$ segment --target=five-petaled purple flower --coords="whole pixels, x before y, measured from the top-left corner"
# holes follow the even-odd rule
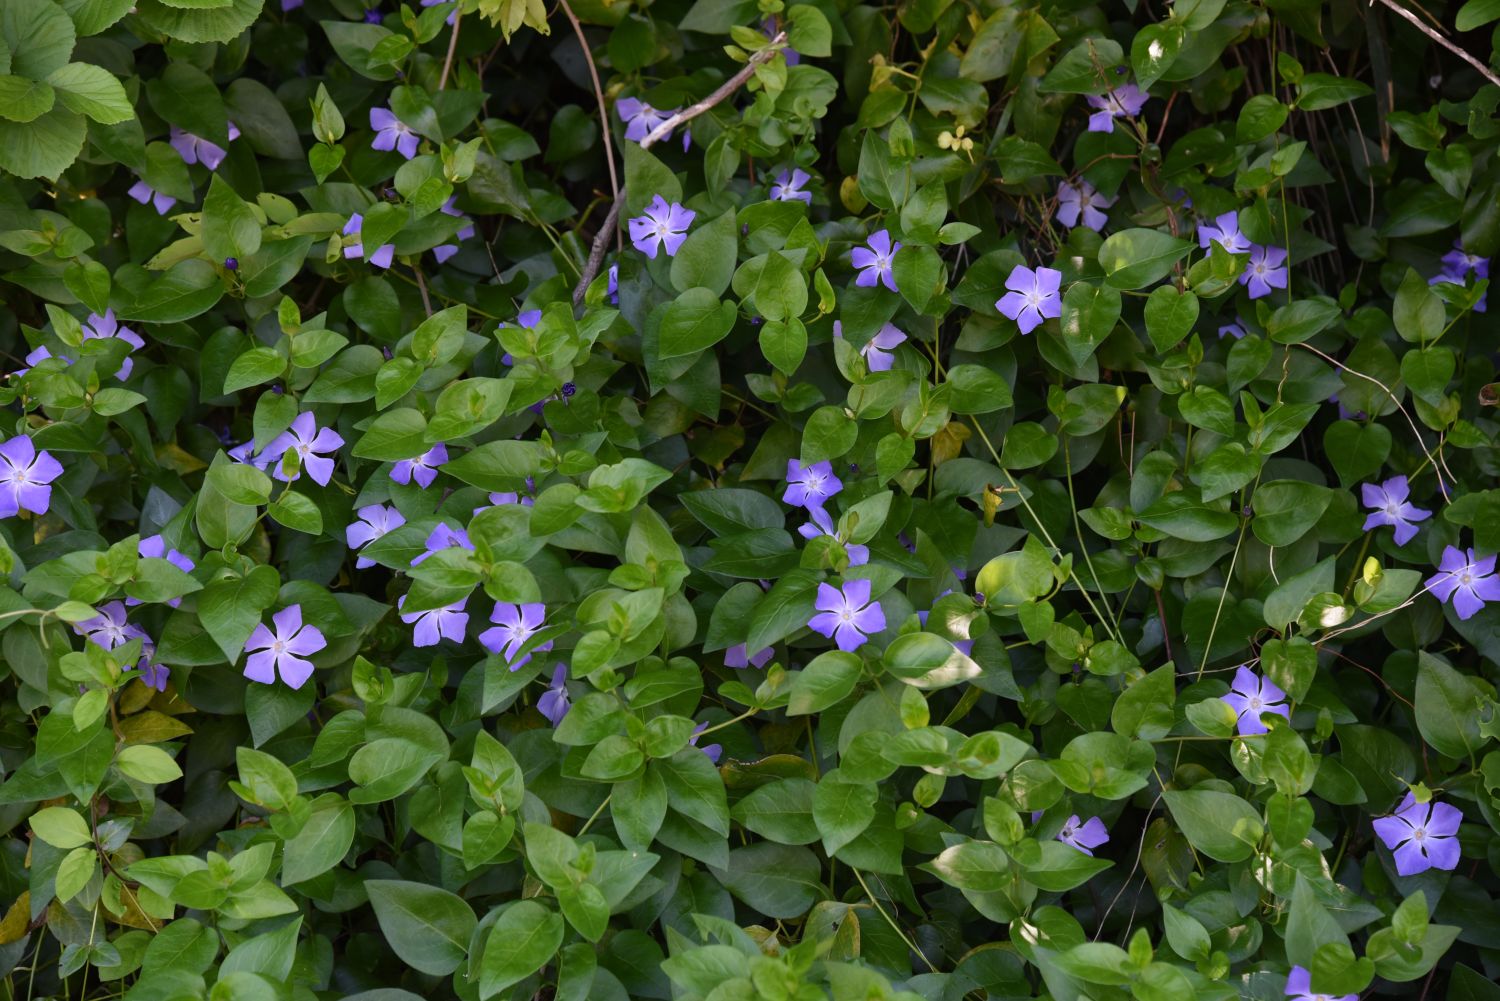
[[[1483,608],[1486,602],[1500,600],[1500,578],[1495,577],[1496,555],[1478,558],[1472,548],[1466,551],[1446,545],[1438,567],[1439,572],[1428,579],[1425,588],[1445,603],[1450,600],[1459,619],[1466,620]]]
[[[811,178],[807,172],[795,167],[788,171],[784,170],[779,173],[769,191],[769,196],[772,200],[783,201],[799,200],[809,205],[812,201],[812,193],[802,189]]]
[[[667,256],[674,256],[686,238],[687,232],[697,214],[675,202],[668,204],[659,193],[653,199],[643,215],[630,219],[628,225],[633,247],[651,259],[655,259],[659,249],[664,247]]]
[[[1394,541],[1399,546],[1404,545],[1418,533],[1416,523],[1431,517],[1431,512],[1416,507],[1408,502],[1409,488],[1407,476],[1398,475],[1379,484],[1362,484],[1361,489],[1363,504],[1373,510],[1362,527],[1367,531],[1380,526],[1392,526],[1394,530]]]
[[[461,599],[447,606],[413,613],[399,613],[403,622],[414,625],[413,644],[417,647],[435,646],[445,637],[457,643],[463,642],[469,616],[464,610],[466,599]],[[406,595],[402,595],[398,601],[398,611],[404,604]]]
[[[1008,293],[996,302],[996,308],[1003,315],[1017,323],[1022,335],[1028,334],[1047,319],[1061,317],[1060,283],[1062,274],[1054,269],[1039,266],[1035,271],[1019,264],[1012,270],[1005,283]]]
[[[623,97],[616,102],[617,113],[626,126],[624,136],[627,140],[639,143],[644,139],[657,127],[673,115],[676,109],[665,111],[658,110],[648,103],[633,97]],[[662,142],[670,137],[670,131],[662,137]]]
[[[839,534],[829,514],[821,506],[812,506],[808,510],[811,521],[798,527],[799,534],[805,539],[810,540],[823,536],[839,539]],[[845,542],[844,546],[851,567],[860,566],[869,563],[869,550],[867,546]]]
[[[1249,263],[1239,277],[1239,283],[1246,286],[1251,300],[1271,294],[1272,289],[1286,289],[1290,271],[1286,264],[1287,251],[1281,247],[1254,245],[1250,249]]]
[[[546,606],[541,603],[518,604],[497,602],[489,619],[498,624],[480,634],[479,641],[485,649],[504,658],[512,671],[516,671],[530,661],[532,654],[551,650],[554,641],[548,640],[517,658],[518,653],[525,644],[545,626]]]
[[[1081,222],[1084,227],[1097,232],[1102,230],[1108,220],[1105,210],[1114,205],[1118,199],[1104,197],[1086,180],[1080,179],[1076,185],[1063,180],[1058,187],[1058,201],[1057,218],[1065,227],[1074,228]]]
[[[464,529],[455,529],[445,523],[440,523],[429,535],[424,543],[425,551],[412,560],[411,566],[417,566],[435,553],[451,548],[462,548],[474,553],[475,548]]]
[[[1257,675],[1242,664],[1237,668],[1230,694],[1220,697],[1236,713],[1238,733],[1243,736],[1265,734],[1267,729],[1261,718],[1262,713],[1273,713],[1290,720],[1290,709],[1285,703],[1286,693],[1273,682]]]
[[[369,112],[370,127],[376,134],[371,144],[372,149],[379,151],[398,151],[405,159],[410,160],[416,156],[420,142],[420,136],[387,108],[379,107],[372,107]]]
[[[343,256],[347,259],[363,259],[372,265],[384,269],[390,267],[393,261],[394,245],[389,243],[381,245],[371,254],[367,256],[362,240],[362,227],[363,221],[361,213],[353,213],[341,231],[345,237],[353,237],[353,241],[344,243]]]
[[[1488,279],[1489,259],[1463,250],[1461,241],[1455,241],[1453,249],[1441,257],[1443,269],[1428,281],[1430,285],[1449,283],[1464,286],[1470,273],[1477,278]],[[1487,311],[1487,292],[1473,307],[1475,312],[1483,313]]]
[[[893,243],[888,230],[882,229],[870,234],[866,246],[852,248],[851,257],[852,266],[859,271],[854,284],[860,287],[873,287],[881,283],[892,292],[898,291],[893,274],[893,262],[895,254],[902,246],[899,241]]]
[[[1093,850],[1109,841],[1107,829],[1099,817],[1092,817],[1085,823],[1078,814],[1069,817],[1057,835],[1056,840],[1068,845],[1089,856],[1094,854]]]
[[[566,685],[568,669],[566,664],[559,662],[556,666],[547,689],[537,702],[537,709],[555,727],[559,725],[570,709],[570,698]]]
[[[1348,994],[1336,996],[1322,993],[1313,994],[1311,990],[1311,974],[1306,968],[1294,965],[1287,979],[1284,992],[1292,1001],[1358,1001],[1358,994]]]
[[[149,643],[147,635],[141,628],[127,622],[127,609],[123,602],[116,600],[108,603],[101,607],[97,616],[74,625],[75,632],[105,650],[113,650],[137,638]]]
[[[846,582],[840,590],[826,583],[819,584],[815,607],[819,613],[811,616],[808,627],[826,637],[834,638],[840,650],[851,652],[859,648],[868,637],[886,628],[886,616],[878,601],[871,602],[871,582],[867,579],[854,579]]]
[[[137,180],[127,191],[128,196],[142,205],[150,203],[160,215],[165,216],[177,202],[176,198],[157,191],[143,180]]]
[[[717,765],[723,752],[720,744],[714,743],[699,748],[713,764]],[[697,748],[698,737],[708,728],[708,722],[704,721],[697,724],[689,737],[689,744]]]
[[[771,659],[774,654],[773,648],[767,647],[753,656],[747,656],[747,644],[739,644],[725,649],[724,662],[727,667],[741,669],[753,666],[760,669]]]
[[[142,558],[158,558],[167,560],[170,564],[185,573],[189,573],[195,569],[195,562],[175,548],[169,549],[163,537],[159,534],[142,538],[138,542],[138,556]],[[124,600],[127,606],[135,606],[141,603],[139,599],[128,597]],[[180,605],[181,598],[172,598],[166,603],[174,609]]]
[[[807,465],[790,458],[787,463],[787,477],[788,486],[782,498],[785,503],[796,507],[819,508],[829,498],[840,492],[843,483],[833,474],[831,462],[827,460]]]
[[[448,455],[445,443],[438,443],[422,455],[396,462],[390,472],[391,479],[398,483],[405,485],[415,480],[420,488],[425,489],[432,484],[437,475],[437,468],[448,462]]]
[[[227,155],[227,151],[214,143],[173,126],[170,130],[169,142],[186,164],[200,163],[211,171],[216,170]],[[232,141],[238,138],[240,133],[234,123],[230,122],[227,129],[228,140]]]
[[[335,469],[335,460],[327,457],[325,453],[336,453],[344,444],[342,437],[330,428],[318,428],[312,412],[304,412],[295,419],[289,429],[268,443],[264,454],[273,457],[267,467],[274,466],[272,475],[279,480],[286,481],[295,480],[303,469],[318,485],[327,486]],[[291,477],[284,470],[282,461],[287,451],[295,452],[299,461],[299,472]]]
[[[886,323],[876,335],[868,341],[860,350],[871,372],[889,371],[894,365],[894,350],[907,339],[907,335],[892,323]]]
[[[129,328],[118,323],[112,309],[107,309],[106,314],[91,313],[82,326],[82,335],[84,340],[117,338],[129,345],[130,351],[143,348],[145,343],[139,335]],[[128,352],[115,376],[120,382],[128,379],[133,369],[133,361]]]
[[[393,506],[375,504],[363,507],[357,510],[358,519],[346,528],[346,540],[349,547],[358,550],[395,529],[405,524],[406,518]],[[375,565],[375,561],[360,555],[356,561],[356,569],[364,569]]]
[[[0,444],[0,518],[7,518],[17,514],[23,509],[38,515],[47,513],[50,505],[51,484],[63,471],[63,466],[45,450],[38,452],[29,436],[19,435]]]
[[[1250,252],[1252,246],[1251,241],[1240,231],[1237,211],[1232,211],[1220,215],[1214,219],[1212,224],[1201,221],[1196,228],[1201,249],[1209,249],[1212,243],[1216,243],[1226,251],[1237,254]]]
[[[321,631],[315,626],[303,623],[302,612],[299,604],[292,604],[273,615],[274,633],[263,624],[258,624],[245,645],[245,651],[250,652],[243,673],[250,680],[266,684],[274,683],[278,674],[292,689],[299,689],[313,673],[313,666],[307,657],[325,648],[328,644]]]
[[[1086,99],[1090,106],[1096,109],[1089,117],[1086,131],[1110,133],[1114,131],[1116,118],[1134,117],[1140,113],[1150,96],[1134,84],[1126,83],[1104,95],[1088,95]]]
[[[1372,825],[1376,834],[1393,853],[1398,875],[1404,876],[1416,875],[1429,869],[1452,870],[1456,868],[1460,858],[1460,845],[1456,836],[1463,816],[1459,809],[1449,804],[1434,802],[1418,803],[1413,793],[1409,792],[1393,814],[1375,819]]]

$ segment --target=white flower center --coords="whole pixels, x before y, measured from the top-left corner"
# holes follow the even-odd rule
[[[1424,840],[1427,835],[1424,827],[1419,827],[1414,829],[1412,837],[1416,841],[1420,842]]]
[[[278,657],[285,653],[287,645],[286,641],[276,638],[270,646],[274,655]]]
[[[1471,586],[1474,579],[1473,573],[1466,569],[1459,574],[1459,583],[1463,586]]]
[[[1253,711],[1257,711],[1261,709],[1263,705],[1262,699],[1258,696],[1254,696],[1249,699],[1248,704],[1249,708]]]
[[[1390,517],[1394,519],[1399,517],[1399,504],[1394,501],[1389,501],[1385,507],[1385,513]]]

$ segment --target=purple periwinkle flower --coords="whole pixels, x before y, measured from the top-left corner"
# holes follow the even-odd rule
[[[821,507],[810,507],[808,511],[810,518],[809,522],[799,526],[798,532],[805,539],[810,540],[823,536],[839,539],[839,534],[828,513]],[[869,563],[869,550],[867,546],[850,543],[843,543],[851,568]]]
[[[618,285],[618,264],[613,264],[608,268],[607,279],[607,295],[609,302],[613,305],[618,305],[619,298]]]
[[[718,765],[722,752],[722,745],[716,743],[699,747],[712,763]],[[689,739],[689,745],[697,747],[698,737],[708,728],[708,721],[702,721],[695,727]]]
[[[357,512],[358,519],[346,527],[346,540],[349,547],[358,550],[395,529],[405,524],[406,518],[393,506],[374,504],[360,508]],[[356,569],[364,569],[375,565],[375,561],[360,555],[356,560]]]
[[[184,162],[189,165],[200,163],[211,171],[215,171],[227,155],[227,151],[214,143],[173,126],[170,130],[169,143],[177,151]],[[232,141],[238,138],[240,133],[234,123],[230,122],[227,129],[228,139]]]
[[[1327,994],[1312,994],[1310,971],[1300,966],[1293,966],[1286,983],[1284,993],[1293,1001],[1358,1001],[1358,994],[1348,994],[1336,996]]]
[[[1273,713],[1290,720],[1290,709],[1285,703],[1286,693],[1270,680],[1257,675],[1242,664],[1236,671],[1230,694],[1220,698],[1236,712],[1238,733],[1243,736],[1264,734],[1268,730],[1261,719],[1262,713]]]
[[[326,638],[316,626],[303,623],[302,612],[299,604],[292,604],[273,614],[274,633],[262,623],[257,625],[244,647],[249,654],[243,673],[250,680],[266,684],[274,683],[278,674],[292,689],[300,689],[313,672],[313,664],[305,658],[327,647]]]
[[[304,412],[295,419],[289,429],[268,443],[264,453],[271,457],[274,478],[286,482],[297,479],[303,469],[314,481],[323,486],[327,485],[335,469],[335,460],[327,457],[327,453],[336,453],[344,444],[342,437],[330,428],[318,428],[312,412]],[[285,471],[281,462],[289,449],[297,454],[299,461],[299,473],[289,476]]]
[[[416,647],[436,646],[444,637],[459,644],[463,642],[469,616],[464,610],[467,599],[461,599],[445,607],[410,613],[400,612],[401,620],[408,624],[414,624],[413,643]],[[406,594],[398,598],[398,611],[404,604]]]
[[[303,7],[305,0],[280,0],[282,13],[285,13]]]
[[[128,196],[142,205],[150,203],[160,215],[165,216],[177,202],[176,198],[157,191],[143,180],[137,180],[127,191]]]
[[[472,514],[476,515],[482,511],[492,507],[511,505],[517,505],[529,507],[534,505],[534,498],[525,494],[514,492],[489,492],[488,497],[489,503],[474,509]]]
[[[649,104],[634,97],[623,97],[616,102],[616,112],[626,124],[624,137],[628,140],[638,143],[644,139],[657,127],[676,113],[676,109],[665,111],[658,110]],[[661,140],[670,139],[670,131]]]
[[[1250,249],[1250,260],[1245,270],[1239,277],[1239,283],[1246,286],[1251,299],[1260,298],[1270,294],[1271,289],[1286,289],[1290,271],[1286,264],[1288,251],[1280,247],[1253,245]]]
[[[347,259],[363,259],[372,265],[384,269],[390,267],[393,261],[394,245],[389,243],[381,245],[371,254],[367,256],[362,241],[362,215],[354,212],[341,231],[345,237],[353,237],[353,243],[346,242],[343,248],[343,256]]]
[[[363,16],[364,23],[377,25],[383,22],[384,16],[380,10],[374,8],[366,10]]]
[[[88,641],[106,650],[113,650],[137,638],[149,642],[147,635],[141,628],[127,622],[127,610],[124,602],[116,600],[108,603],[98,609],[99,614],[92,618],[75,624],[74,631]]]
[[[51,489],[50,483],[63,473],[63,466],[45,450],[38,452],[29,436],[19,435],[0,444],[0,519],[16,515],[23,509],[37,515],[45,514],[50,507]]]
[[[687,232],[697,214],[675,202],[669,204],[658,193],[653,199],[643,215],[630,219],[628,225],[633,247],[651,259],[655,259],[659,249],[664,248],[668,257],[674,256],[686,238]]]
[[[165,692],[171,673],[170,669],[167,665],[151,661],[151,656],[144,654],[137,666],[142,673],[141,680],[144,685],[154,689],[159,692]]]
[[[808,623],[809,628],[826,637],[834,638],[840,650],[851,653],[864,643],[868,637],[885,629],[886,619],[882,606],[876,601],[871,601],[871,582],[867,579],[854,579],[846,582],[840,590],[825,583],[819,584],[815,607],[819,613],[812,616]]]
[[[829,498],[839,493],[843,483],[834,475],[831,462],[827,460],[807,465],[790,458],[787,463],[787,478],[788,486],[782,498],[785,503],[796,507],[819,508]]]
[[[873,287],[881,283],[892,292],[898,291],[893,274],[893,259],[902,246],[898,241],[893,243],[888,230],[882,229],[870,234],[866,246],[854,248],[851,253],[851,264],[859,272],[854,283],[860,287]]]
[[[1105,825],[1099,817],[1093,817],[1085,822],[1081,820],[1080,815],[1071,815],[1056,836],[1056,840],[1068,845],[1089,856],[1094,854],[1093,850],[1110,840]]]
[[[1467,620],[1483,608],[1486,602],[1500,600],[1500,578],[1495,577],[1496,556],[1477,557],[1474,549],[1463,550],[1446,545],[1438,567],[1439,572],[1428,579],[1425,588],[1443,602],[1451,601],[1454,609],[1460,619]]]
[[[195,568],[195,562],[175,548],[168,549],[164,537],[159,534],[142,538],[138,542],[138,556],[142,558],[154,558],[165,559],[172,565],[185,573],[191,573]],[[127,606],[135,606],[141,604],[139,599],[128,597],[124,600]],[[174,609],[180,605],[181,598],[172,598],[166,603]]]
[[[1086,180],[1080,179],[1076,185],[1064,180],[1058,187],[1058,208],[1055,215],[1065,227],[1074,228],[1081,222],[1084,227],[1097,232],[1102,230],[1108,220],[1105,211],[1116,203],[1117,198],[1105,198]]]
[[[445,523],[440,523],[429,535],[424,544],[426,551],[412,560],[411,565],[415,567],[437,552],[452,548],[462,548],[474,553],[475,548],[464,529],[455,529]]]
[[[1211,244],[1216,243],[1230,253],[1248,253],[1251,249],[1252,245],[1248,238],[1240,231],[1237,211],[1232,211],[1220,215],[1214,219],[1212,223],[1201,222],[1196,226],[1200,248],[1209,249]]]
[[[568,670],[566,664],[559,662],[556,666],[547,689],[537,702],[537,709],[555,728],[559,725],[570,709],[570,699],[566,684]]]
[[[1091,132],[1113,133],[1116,118],[1132,118],[1140,113],[1150,96],[1134,84],[1126,83],[1104,95],[1087,95],[1087,103],[1096,110],[1089,116],[1087,130]]]
[[[458,244],[445,244],[433,248],[433,254],[439,264],[444,263],[459,251]],[[464,218],[463,212],[456,207],[456,196],[449,198],[440,209],[443,214],[459,218]],[[455,238],[460,241],[472,238],[476,233],[475,226],[470,222],[456,232]]]
[[[1378,484],[1362,484],[1361,489],[1363,504],[1373,512],[1367,518],[1363,526],[1366,531],[1382,526],[1394,527],[1394,541],[1399,546],[1404,545],[1418,533],[1416,523],[1431,517],[1431,512],[1414,506],[1408,502],[1409,488],[1407,477],[1399,475]]]
[[[390,109],[381,107],[372,107],[369,112],[370,127],[376,134],[371,144],[371,148],[378,151],[398,151],[406,160],[416,157],[421,139],[416,132],[400,120]]]
[[[250,465],[263,470],[268,466],[271,459],[264,450],[256,454],[253,439],[229,449],[226,454],[235,463]]]
[[[894,365],[894,350],[907,339],[907,335],[893,324],[885,323],[877,334],[860,348],[860,352],[871,372],[889,371]]]
[[[1227,336],[1237,340],[1241,339],[1248,333],[1240,322],[1236,321],[1219,326],[1218,337],[1222,339]]]
[[[438,443],[422,455],[396,462],[390,472],[391,479],[405,486],[415,480],[420,488],[425,489],[432,484],[438,474],[437,469],[448,461],[448,454],[445,443]]]
[[[1459,809],[1449,804],[1435,802],[1419,803],[1413,793],[1409,792],[1393,814],[1375,819],[1372,824],[1376,834],[1393,854],[1398,876],[1410,876],[1432,869],[1449,871],[1456,868],[1460,858],[1460,845],[1456,836],[1464,815]]]
[[[777,176],[769,191],[769,196],[772,200],[783,201],[799,200],[810,206],[812,199],[812,193],[802,189],[811,178],[809,174],[798,167],[790,170],[783,170]]]
[[[546,609],[543,603],[516,604],[496,602],[489,619],[496,625],[480,634],[479,641],[490,653],[503,656],[512,671],[516,671],[530,661],[532,654],[552,650],[553,641],[547,641],[516,658],[522,647],[545,626]]]
[[[724,656],[725,666],[738,669],[743,669],[753,665],[756,669],[763,667],[774,655],[773,648],[768,647],[760,651],[753,656],[747,656],[747,644],[739,644],[726,649]]]
[[[1455,241],[1453,249],[1442,256],[1443,269],[1428,281],[1430,285],[1447,284],[1466,285],[1468,276],[1472,273],[1476,278],[1488,279],[1489,259],[1468,252],[1463,249],[1461,241]],[[1473,307],[1475,312],[1483,313],[1487,311],[1487,292]]]
[[[1047,319],[1061,317],[1061,298],[1060,293],[1061,271],[1040,266],[1035,271],[1020,264],[1012,270],[1005,283],[1008,293],[996,302],[996,308],[1003,315],[1017,323],[1022,335],[1028,334]]]
[[[54,357],[47,346],[42,345],[35,348],[24,357],[25,366],[11,374],[18,377],[24,375],[40,362]],[[62,356],[61,360],[67,365],[72,365],[72,360]]]
[[[108,309],[104,315],[91,313],[82,326],[83,340],[117,338],[128,344],[131,351],[143,348],[145,343],[141,337],[129,328],[118,323],[112,309]],[[133,369],[133,359],[127,354],[115,376],[120,381],[127,380]]]

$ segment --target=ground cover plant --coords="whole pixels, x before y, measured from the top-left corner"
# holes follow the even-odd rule
[[[0,980],[5,998],[274,999],[1123,999],[1500,998],[1500,625],[1497,329],[1486,306],[1489,260],[1500,248],[1500,2],[997,0],[612,0],[0,0],[0,573]]]

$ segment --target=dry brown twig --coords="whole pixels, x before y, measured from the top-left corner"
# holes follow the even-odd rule
[[[677,112],[660,124],[643,138],[639,145],[645,151],[676,129],[723,102],[748,81],[758,67],[773,58],[785,45],[787,34],[781,30],[768,45],[751,56],[745,66],[705,98]],[[574,306],[581,303],[588,286],[598,274],[611,236],[616,229],[623,206],[623,190],[616,197],[604,222],[594,239],[589,257],[573,295]]]
[[[1441,34],[1421,21],[1414,13],[1391,0],[1379,0],[1380,3],[1403,18],[1435,42],[1467,62],[1491,83],[1500,86],[1500,78],[1482,62],[1462,48],[1449,41]],[[1377,1],[1371,0],[1372,5]]]
[[[607,106],[596,64],[581,24],[567,0],[559,0],[560,5],[571,22],[588,67],[600,115],[600,123],[611,187],[611,194],[614,202],[618,204],[621,195],[613,149],[612,134],[610,127]]]

